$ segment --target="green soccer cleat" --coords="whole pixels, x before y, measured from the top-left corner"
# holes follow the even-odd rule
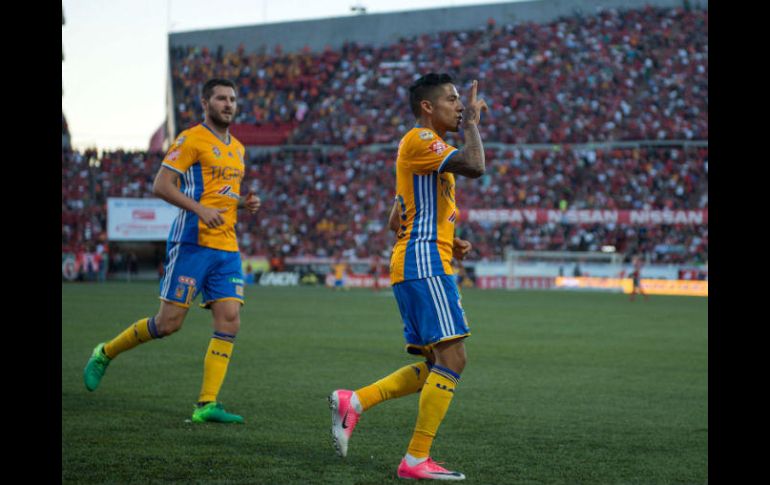
[[[93,391],[98,387],[105,372],[112,359],[106,356],[103,352],[104,343],[101,343],[96,346],[91,355],[84,370],[84,380],[85,386],[89,391]]]
[[[206,422],[229,423],[243,423],[244,421],[242,417],[238,415],[226,412],[221,403],[215,402],[210,402],[203,406],[195,407],[192,417],[192,422]]]

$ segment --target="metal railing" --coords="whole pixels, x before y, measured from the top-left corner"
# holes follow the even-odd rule
[[[495,142],[484,142],[485,148],[491,148],[497,150],[511,150],[515,149],[522,150],[552,150],[557,151],[566,149],[577,150],[612,149],[618,148],[623,149],[649,147],[682,147],[683,149],[708,147],[708,140],[631,140],[629,141],[611,141],[576,143],[568,143],[510,144]],[[348,149],[343,145],[301,145],[291,144],[289,145],[263,146],[251,146],[247,148],[250,155],[269,153],[274,153],[280,151],[302,151],[315,150],[325,153],[331,151]],[[370,153],[386,150],[396,151],[399,143],[395,141],[390,143],[376,143],[358,146],[357,149]]]

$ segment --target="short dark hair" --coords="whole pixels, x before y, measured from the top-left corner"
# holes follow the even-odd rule
[[[213,93],[215,86],[224,86],[229,87],[236,91],[236,86],[234,82],[230,80],[218,78],[214,78],[207,81],[204,85],[202,89],[202,95],[203,99],[209,100]]]
[[[439,86],[453,82],[452,76],[445,74],[429,73],[416,80],[409,88],[409,100],[411,109],[415,117],[419,118],[421,113],[421,101],[425,100],[434,101],[437,89]]]

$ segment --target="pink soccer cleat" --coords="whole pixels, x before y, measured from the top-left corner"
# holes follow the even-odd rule
[[[399,478],[410,479],[454,480],[464,480],[465,476],[459,472],[447,470],[434,461],[430,458],[415,466],[409,466],[405,457],[401,462],[398,468],[397,474]]]
[[[332,424],[331,431],[333,439],[333,444],[338,455],[344,458],[347,454],[348,442],[359,419],[360,415],[351,404],[351,398],[353,395],[353,391],[340,389],[333,392],[329,397],[329,404],[332,416]]]

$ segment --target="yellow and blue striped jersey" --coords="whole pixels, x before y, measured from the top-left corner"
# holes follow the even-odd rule
[[[170,148],[161,165],[180,174],[179,187],[182,193],[207,207],[227,209],[222,215],[225,223],[215,228],[209,228],[192,212],[180,209],[169,234],[169,242],[189,243],[211,248],[229,251],[239,251],[235,230],[241,182],[244,176],[245,166],[244,162],[245,148],[238,140],[230,136],[227,144],[223,142],[203,123],[182,132]]]
[[[396,199],[399,204],[400,224],[397,241],[393,249],[390,266],[391,284],[446,274],[453,274],[451,264],[455,222],[458,214],[455,202],[455,179],[453,173],[441,172],[447,161],[457,152],[457,148],[450,146],[432,129],[416,126],[400,140],[396,165]]]
[[[333,265],[334,274],[336,279],[339,280],[344,278],[347,267],[348,266],[344,263],[340,263]]]

